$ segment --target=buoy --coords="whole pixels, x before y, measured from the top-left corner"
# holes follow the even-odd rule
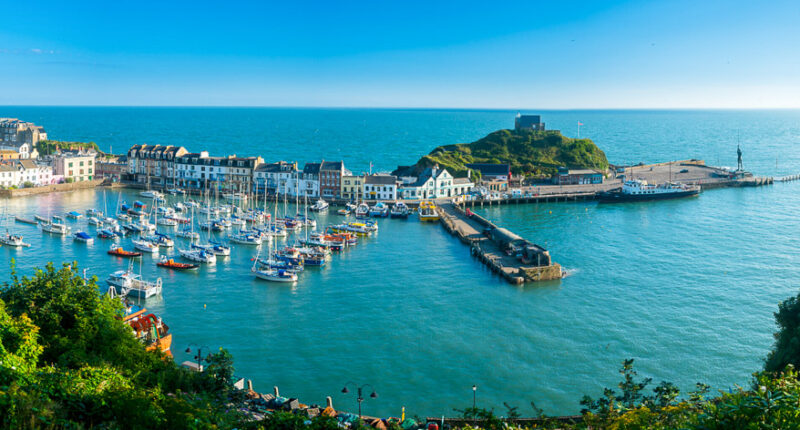
[[[204,304],[204,309],[206,309],[206,304]]]

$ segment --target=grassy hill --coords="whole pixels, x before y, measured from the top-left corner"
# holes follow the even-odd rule
[[[437,164],[451,172],[456,177],[466,176],[468,170],[465,164],[472,163],[506,163],[510,165],[513,174],[529,176],[549,176],[557,172],[558,167],[563,166],[574,168],[587,168],[605,171],[608,167],[608,161],[604,153],[589,139],[575,139],[563,136],[559,131],[498,130],[472,143],[441,146],[422,158],[414,165],[406,169],[405,174],[418,175],[426,168]]]

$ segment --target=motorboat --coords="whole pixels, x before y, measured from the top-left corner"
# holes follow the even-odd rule
[[[365,203],[361,203],[356,207],[355,212],[355,214],[357,218],[365,218],[369,217],[370,210],[369,206]]]
[[[91,225],[98,226],[98,227],[103,225],[103,221],[97,217],[93,216],[91,216],[87,218],[87,221],[90,226]]]
[[[108,229],[102,229],[98,234],[97,236],[102,239],[113,239],[117,237],[117,234],[116,234],[112,231]]]
[[[157,224],[162,226],[171,227],[175,227],[179,224],[177,220],[170,218],[164,217],[166,218],[160,218],[157,220]]]
[[[175,270],[193,270],[199,268],[199,264],[194,264],[178,262],[174,261],[173,259],[166,256],[161,256],[161,260],[157,264],[158,268],[159,267],[167,268]]]
[[[112,246],[107,253],[110,255],[115,255],[115,256],[132,258],[133,257],[139,257],[143,254],[141,252],[124,250],[121,246],[117,245],[112,245]]]
[[[83,215],[76,211],[71,211],[66,214],[66,217],[71,219],[75,220],[79,219],[83,217]]]
[[[214,253],[206,251],[205,249],[190,248],[188,249],[179,249],[179,255],[184,258],[193,261],[201,263],[210,264],[214,264],[216,261],[216,256]]]
[[[135,249],[145,252],[150,253],[155,253],[159,252],[159,246],[151,241],[143,239],[136,239],[132,241]]]
[[[46,223],[41,224],[42,231],[48,233],[58,235],[65,236],[69,234],[72,229],[64,224],[50,221]]]
[[[409,209],[407,205],[403,202],[396,202],[392,207],[390,214],[391,218],[407,218],[409,214]]]
[[[154,282],[143,280],[140,275],[133,273],[130,268],[127,270],[120,270],[113,273],[106,280],[107,284],[115,289],[117,294],[130,296],[141,299],[145,299],[162,293],[162,282],[160,277]]]
[[[142,191],[138,194],[142,197],[151,198],[155,199],[158,198],[163,198],[163,194],[157,191],[153,190],[144,190],[146,191]]]
[[[30,247],[30,244],[24,242],[21,235],[12,234],[7,231],[5,235],[0,235],[0,243],[7,246],[14,247]]]
[[[427,222],[438,222],[439,218],[435,203],[432,201],[421,201],[419,207],[419,215],[420,221]]]
[[[90,244],[94,242],[94,238],[86,232],[82,231],[78,232],[73,235],[73,239],[76,241],[85,243]]]
[[[315,203],[311,206],[308,207],[308,210],[315,212],[321,212],[326,211],[329,207],[329,203],[322,199],[320,199]]]
[[[369,211],[369,215],[373,217],[387,217],[389,214],[389,208],[386,204],[382,202],[377,202]]]

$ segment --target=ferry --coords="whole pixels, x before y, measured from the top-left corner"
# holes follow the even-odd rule
[[[421,201],[419,207],[419,213],[420,221],[427,222],[436,222],[440,219],[438,213],[436,210],[436,204],[432,201]]]
[[[314,212],[321,212],[325,211],[329,208],[329,204],[325,201],[321,199],[307,209]]]
[[[394,204],[391,210],[390,214],[391,218],[407,218],[409,214],[409,208],[404,202],[399,202]]]
[[[7,232],[6,234],[0,236],[0,243],[7,246],[16,247],[30,247],[30,244],[23,242],[23,236],[19,235],[12,234]]]
[[[700,187],[696,185],[689,185],[669,182],[659,185],[648,184],[646,181],[638,179],[625,180],[621,189],[604,193],[598,195],[598,202],[603,203],[628,202],[658,200],[697,196],[700,191]]]
[[[146,309],[135,306],[130,306],[126,308],[126,313],[122,321],[133,329],[135,337],[145,344],[148,351],[152,351],[159,350],[168,356],[172,356],[170,349],[173,335],[169,333],[169,328],[162,320],[151,313],[145,315]]]

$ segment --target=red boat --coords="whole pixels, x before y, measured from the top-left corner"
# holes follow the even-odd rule
[[[197,269],[200,265],[195,264],[176,262],[172,259],[168,259],[166,256],[162,256],[161,261],[157,263],[157,266],[162,267],[168,268],[176,270],[190,270]]]
[[[123,257],[139,257],[143,254],[141,252],[131,251],[127,251],[125,250],[121,247],[116,246],[111,248],[108,252],[108,254]]]

